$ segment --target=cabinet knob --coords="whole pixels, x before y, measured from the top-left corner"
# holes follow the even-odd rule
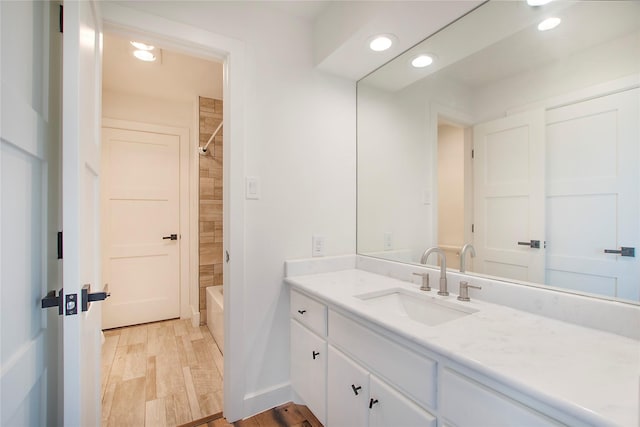
[[[369,409],[372,409],[373,405],[378,403],[378,400],[376,399],[371,398],[370,401],[369,405]]]
[[[299,314],[304,315],[302,314],[306,313],[306,310],[297,310]]]
[[[353,391],[356,396],[360,393],[357,392],[363,388],[360,386],[356,387],[353,383],[351,386]]]
[[[318,355],[319,356],[320,353],[315,351],[312,351],[312,354],[314,361]]]

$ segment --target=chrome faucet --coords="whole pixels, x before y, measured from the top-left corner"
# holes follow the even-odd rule
[[[467,251],[470,251],[471,257],[475,257],[476,255],[475,249],[472,244],[468,243],[462,247],[460,254],[460,273],[465,273],[466,269],[465,260],[465,256]]]
[[[430,254],[435,253],[439,255],[440,259],[440,285],[438,295],[446,296],[450,294],[447,290],[446,265],[446,257],[444,252],[440,248],[436,247],[432,247],[427,249],[423,254],[421,258],[420,263],[426,265],[426,262]]]

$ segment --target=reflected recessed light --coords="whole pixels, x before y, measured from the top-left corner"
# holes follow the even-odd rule
[[[561,23],[561,19],[556,17],[552,17],[546,19],[540,23],[537,27],[539,31],[545,31],[550,30],[556,27]]]
[[[143,61],[152,62],[156,60],[156,56],[151,52],[147,50],[137,50],[133,52],[133,55],[137,58]]]
[[[553,0],[527,0],[527,4],[530,6],[541,6],[546,4],[552,1]]]
[[[372,38],[369,43],[369,46],[371,50],[378,52],[384,51],[390,48],[393,44],[393,36],[389,35],[379,35]]]
[[[134,41],[130,41],[130,44],[136,48],[137,49],[146,51],[150,51],[154,49],[154,46],[139,42]]]
[[[432,64],[433,62],[433,57],[425,54],[422,54],[417,56],[411,61],[411,65],[416,68],[423,68],[428,66]]]

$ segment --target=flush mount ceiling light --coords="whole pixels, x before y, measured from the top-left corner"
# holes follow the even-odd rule
[[[373,37],[369,40],[369,46],[371,50],[378,52],[384,51],[389,49],[393,45],[394,41],[394,36],[387,34],[378,35]]]
[[[418,68],[423,68],[428,66],[432,64],[434,60],[435,59],[431,56],[426,54],[421,54],[412,59],[411,64],[413,67]]]
[[[137,50],[133,52],[133,55],[137,58],[143,61],[150,62],[152,62],[156,60],[156,56],[150,51],[146,50]]]
[[[546,4],[552,1],[553,0],[527,0],[527,4],[530,6],[541,6]]]
[[[141,42],[134,41],[130,41],[130,44],[139,50],[148,51],[154,50],[154,46],[153,45],[149,45]]]
[[[537,27],[539,31],[545,31],[550,30],[556,27],[561,23],[561,19],[556,17],[550,17],[541,22]]]

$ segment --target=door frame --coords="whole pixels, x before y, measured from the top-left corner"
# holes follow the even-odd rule
[[[194,274],[189,263],[190,250],[192,237],[189,226],[192,220],[190,216],[190,201],[193,196],[190,193],[190,172],[189,167],[191,142],[188,128],[163,126],[141,122],[107,118],[102,118],[102,128],[108,128],[155,133],[178,136],[179,141],[179,232],[180,238],[179,261],[179,272],[180,282],[179,287],[180,303],[180,318],[188,318],[192,316],[189,297],[189,277]],[[106,249],[103,245],[105,241],[101,240],[103,260],[106,254]],[[103,283],[107,282],[103,276]],[[102,222],[105,216],[101,216]]]
[[[224,306],[229,308],[224,311],[225,354],[224,373],[224,416],[231,422],[242,419],[245,415],[245,375],[243,363],[245,359],[244,328],[244,290],[245,286],[244,247],[244,146],[244,107],[246,103],[244,66],[245,60],[245,46],[243,42],[207,31],[203,29],[107,2],[102,2],[103,30],[126,36],[143,38],[151,43],[195,56],[224,61],[223,70],[223,113],[225,129],[223,136],[224,151],[223,166],[223,218],[224,250],[229,252],[232,262],[223,263],[224,281]],[[192,138],[190,162],[190,277],[190,305],[197,308],[199,296],[198,287],[198,203],[197,192],[199,171],[197,145],[197,138]]]

